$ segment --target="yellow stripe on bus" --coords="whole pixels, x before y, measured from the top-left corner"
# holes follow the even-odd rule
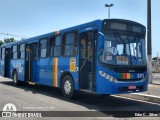
[[[130,73],[127,73],[127,79],[131,79],[131,77]]]

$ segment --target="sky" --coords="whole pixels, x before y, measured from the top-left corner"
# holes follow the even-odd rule
[[[0,0],[0,33],[4,33],[21,36],[23,38],[28,38],[59,30],[77,25],[88,22],[98,19],[106,19],[108,16],[108,9],[103,6],[107,3],[112,3],[115,5],[111,9],[111,18],[126,19],[138,22],[146,26],[147,26],[147,0]],[[159,38],[160,30],[160,13],[159,15],[160,7],[160,0],[151,0],[152,2],[152,50],[153,56],[157,56],[157,53],[160,57],[160,36]],[[3,40],[5,38],[10,38],[14,36],[4,35],[0,34],[0,40]],[[14,37],[17,41],[22,39],[18,37]]]

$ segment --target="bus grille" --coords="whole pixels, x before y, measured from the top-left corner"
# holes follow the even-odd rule
[[[139,79],[117,79],[118,81],[129,82],[139,81],[143,79],[141,78]]]

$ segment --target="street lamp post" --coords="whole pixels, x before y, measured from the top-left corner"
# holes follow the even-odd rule
[[[151,29],[151,0],[147,0],[147,48],[148,62],[148,79],[149,83],[152,83],[152,39],[151,32],[152,34]]]
[[[108,7],[108,17],[110,20],[110,7],[113,7],[114,4],[105,4],[105,7]]]

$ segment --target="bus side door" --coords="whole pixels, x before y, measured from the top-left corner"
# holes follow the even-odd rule
[[[10,67],[11,53],[11,48],[6,48],[5,51],[5,62],[4,67],[5,65],[5,70],[4,73],[5,71],[4,76],[5,77],[9,78],[10,76]]]
[[[95,91],[96,79],[96,72],[95,74],[96,68],[96,53],[97,33],[97,28],[96,26],[92,26],[92,27],[81,29],[79,32],[79,63],[79,76],[80,80],[79,85],[80,89],[85,89],[91,91]]]
[[[10,67],[11,53],[11,48],[1,48],[1,73],[0,74],[5,77],[9,78],[10,76]]]
[[[38,82],[37,81],[38,74],[37,76],[38,70],[37,72],[38,68],[38,64],[37,66],[38,58],[38,43],[36,42],[34,43],[29,43],[26,48],[26,58],[25,62],[26,62],[25,66],[26,64],[25,69],[26,67],[25,71],[25,75],[26,81]]]
[[[4,78],[5,74],[5,49],[7,48],[1,48],[1,73],[0,73]]]

